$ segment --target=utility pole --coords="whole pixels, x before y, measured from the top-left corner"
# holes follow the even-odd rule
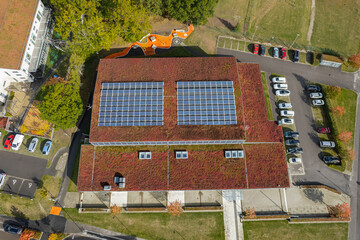
[[[253,32],[252,41],[254,37],[258,28],[258,26],[256,26],[255,29],[254,34]]]
[[[295,38],[290,47],[290,50],[297,39],[300,35],[301,34],[297,34],[296,38]]]

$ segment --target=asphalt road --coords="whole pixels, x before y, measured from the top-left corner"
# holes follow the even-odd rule
[[[6,232],[0,231],[0,239],[3,240],[18,240],[20,236],[21,235],[11,234]]]
[[[219,48],[217,48],[218,55],[235,56],[239,62],[257,63],[260,65],[260,69],[268,73],[278,73],[286,76],[288,85],[291,92],[290,98],[295,112],[295,121],[296,127],[300,134],[299,140],[304,151],[302,155],[306,175],[292,177],[293,183],[300,184],[304,183],[309,184],[325,184],[351,196],[352,219],[349,226],[349,239],[357,239],[360,235],[360,216],[359,212],[360,206],[360,174],[358,161],[354,161],[352,176],[344,174],[327,167],[321,160],[319,155],[320,151],[318,139],[315,130],[315,122],[312,115],[309,98],[304,88],[306,81],[339,86],[348,89],[360,92],[360,71],[354,74],[350,73],[344,73],[335,68],[320,66],[316,67],[304,64],[299,64],[268,57],[263,57],[248,53]],[[360,134],[359,127],[356,125],[356,131],[354,135],[355,143],[355,150],[360,160],[359,142]],[[360,118],[360,100],[358,97],[357,118],[358,122]]]

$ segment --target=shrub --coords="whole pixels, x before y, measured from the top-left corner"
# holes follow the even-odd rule
[[[111,215],[114,216],[117,214],[119,214],[121,212],[122,208],[116,205],[114,205],[110,207]]]
[[[356,54],[351,56],[350,56],[348,60],[348,61],[350,64],[350,65],[358,67],[360,67],[360,54]]]
[[[65,238],[66,235],[63,233],[53,233],[49,235],[48,240],[63,240],[61,239]]]
[[[340,93],[341,92],[341,88],[337,86],[332,86],[326,85],[325,88],[326,95],[332,98],[336,98]]]
[[[180,215],[183,211],[183,209],[180,201],[173,201],[175,202],[171,202],[169,207],[168,208],[168,213],[173,216],[180,216]]]
[[[330,216],[332,217],[343,218],[349,218],[351,213],[351,212],[350,208],[349,203],[342,203],[344,204],[339,204],[335,206],[329,207]]]
[[[245,211],[245,216],[251,219],[257,218],[256,217],[256,215],[255,208],[247,208]]]
[[[343,116],[344,115],[346,111],[345,111],[344,107],[337,106],[337,107],[332,108],[331,110],[334,114],[335,115],[339,117]]]
[[[34,230],[26,229],[21,233],[19,240],[29,240],[33,238],[35,234],[35,231]]]
[[[348,131],[345,131],[341,132],[341,133],[337,135],[337,138],[342,141],[347,142],[351,140],[352,138],[352,133]]]

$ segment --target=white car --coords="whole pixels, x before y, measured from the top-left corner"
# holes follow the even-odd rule
[[[293,158],[289,158],[289,162],[292,163],[301,163],[302,162],[301,158],[291,157]]]
[[[288,85],[286,84],[274,84],[273,88],[274,86],[274,89],[278,90],[279,89],[283,89],[284,90],[288,89]]]
[[[290,103],[279,103],[278,105],[280,109],[291,109],[292,108],[292,104]]]
[[[294,124],[294,120],[289,118],[282,118],[281,121],[281,123],[285,125],[289,125]]]
[[[322,98],[323,97],[322,93],[316,92],[314,93],[310,93],[310,98],[317,99]]]
[[[280,112],[280,116],[288,117],[292,117],[296,114],[294,113],[296,112],[287,110],[283,110],[281,111]]]
[[[314,106],[321,106],[325,104],[323,100],[322,100],[316,99],[318,100],[313,100],[312,103]]]
[[[5,182],[6,174],[4,173],[0,173],[0,190],[2,186]]]
[[[276,93],[276,96],[289,96],[290,95],[290,91],[288,90],[278,90],[274,93]]]
[[[286,78],[284,77],[273,77],[272,80],[273,83],[286,83]]]

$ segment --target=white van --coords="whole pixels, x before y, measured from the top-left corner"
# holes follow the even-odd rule
[[[16,151],[19,150],[20,147],[24,139],[24,135],[20,134],[16,134],[12,144],[11,148]]]

